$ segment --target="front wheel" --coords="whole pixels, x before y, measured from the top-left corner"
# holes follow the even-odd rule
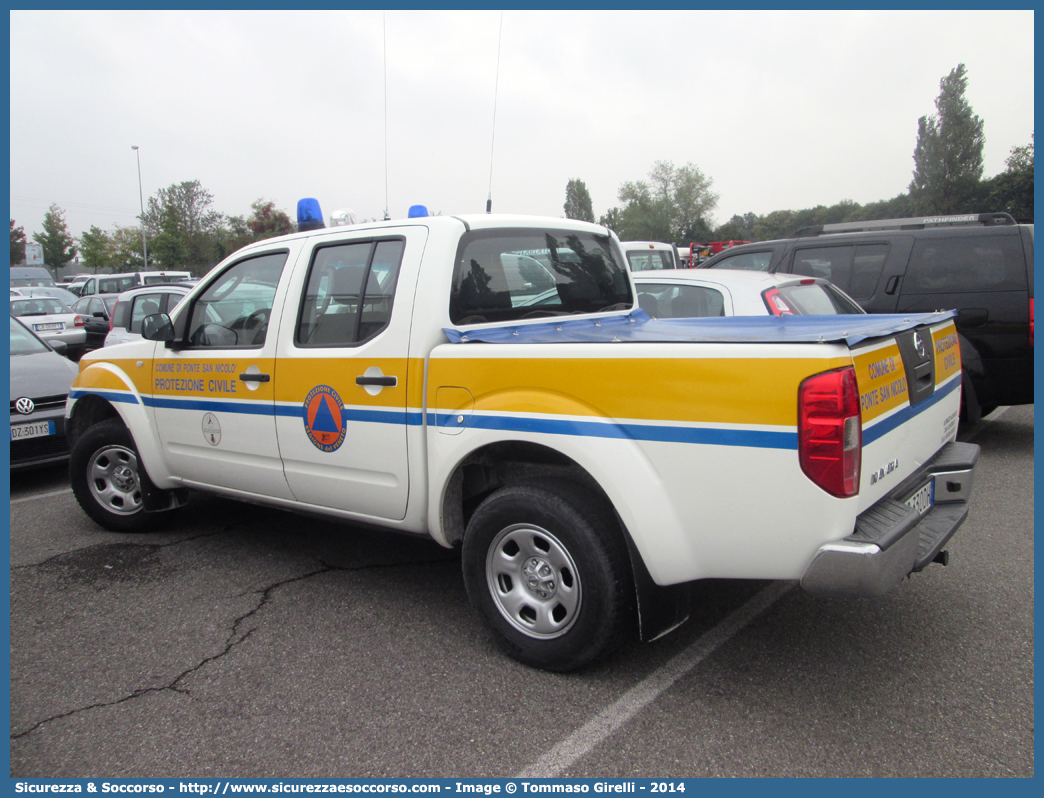
[[[616,649],[633,630],[633,594],[628,555],[618,525],[605,504],[580,487],[568,484],[509,485],[494,492],[477,508],[468,525],[463,542],[463,567],[468,596],[499,644],[511,656],[524,664],[552,671],[570,671],[589,665]]]
[[[140,532],[149,530],[155,524],[155,515],[144,511],[142,481],[149,479],[139,461],[137,450],[129,430],[119,421],[109,420],[92,427],[78,439],[71,452],[70,467],[71,487],[81,508],[95,521],[103,527],[113,532]]]

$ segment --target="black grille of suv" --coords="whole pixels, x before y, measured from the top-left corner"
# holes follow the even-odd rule
[[[65,407],[67,396],[63,394],[59,395],[42,397],[38,399],[32,398],[36,411],[46,410]],[[17,398],[10,401],[10,411],[12,415],[20,415],[16,408]]]

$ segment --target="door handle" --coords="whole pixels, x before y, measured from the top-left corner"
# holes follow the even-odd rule
[[[370,386],[393,387],[397,386],[397,376],[367,376],[361,375],[356,377],[356,384],[360,386]]]
[[[270,374],[252,373],[244,373],[239,375],[239,380],[246,382],[255,382],[262,383],[270,381]]]

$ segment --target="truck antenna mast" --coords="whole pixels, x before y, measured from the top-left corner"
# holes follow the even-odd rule
[[[492,203],[492,196],[493,160],[495,137],[495,127],[498,87],[499,87],[499,74],[501,47],[502,41],[503,13],[501,10],[498,38],[498,51],[496,72],[493,115],[493,120],[491,140],[490,172],[489,185],[489,192],[486,205],[486,214],[491,213]]]
[[[387,122],[387,68],[386,45],[386,11],[382,11],[383,58],[384,76],[384,149],[385,171],[385,199],[384,220],[389,220],[390,217],[388,209],[389,205],[388,198],[388,145]]]

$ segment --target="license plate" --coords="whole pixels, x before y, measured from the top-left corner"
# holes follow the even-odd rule
[[[39,332],[40,331],[46,331],[59,330],[63,329],[63,323],[45,323],[43,324],[38,324],[34,325],[34,329]]]
[[[917,511],[918,515],[922,516],[932,508],[934,501],[934,480],[931,480],[905,501],[906,505]]]
[[[15,425],[10,427],[11,440],[13,441],[46,436],[55,434],[55,421],[41,421],[27,424]]]

